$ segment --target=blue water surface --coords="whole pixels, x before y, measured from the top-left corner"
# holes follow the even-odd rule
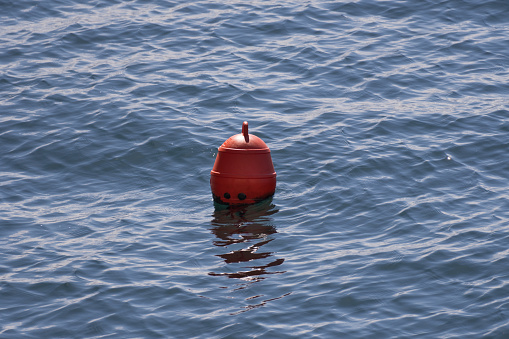
[[[509,2],[504,0],[336,1],[144,1],[0,0],[0,277],[0,338],[509,338]],[[231,210],[213,205],[208,178],[219,146],[247,120],[250,132],[262,138],[270,148],[278,179],[275,197],[256,205]]]

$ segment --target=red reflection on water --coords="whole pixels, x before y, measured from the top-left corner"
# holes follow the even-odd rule
[[[238,207],[222,208],[218,205],[213,216],[211,232],[219,239],[213,241],[214,245],[221,247],[226,247],[231,245],[248,244],[249,246],[231,251],[227,253],[216,255],[223,259],[225,263],[232,264],[264,259],[269,258],[273,255],[273,252],[259,252],[260,248],[274,240],[270,235],[277,233],[276,228],[269,224],[270,220],[269,215],[279,212],[271,202],[271,198],[258,204]],[[244,279],[248,278],[257,281],[262,279],[262,275],[285,273],[280,271],[267,271],[268,268],[281,265],[284,261],[282,258],[273,260],[266,264],[243,267],[250,269],[232,273],[228,272],[222,273],[210,272],[209,275],[214,276],[225,276],[231,278]]]

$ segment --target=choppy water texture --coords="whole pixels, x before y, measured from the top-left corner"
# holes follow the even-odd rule
[[[0,338],[307,338],[509,338],[509,2],[504,0],[400,1],[156,1],[0,1],[0,223]],[[218,147],[230,136],[239,132],[244,119],[250,122],[250,131],[268,143],[278,175],[277,192],[271,201],[236,210],[214,208],[208,180]]]

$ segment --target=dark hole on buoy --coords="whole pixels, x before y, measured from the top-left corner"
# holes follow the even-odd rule
[[[243,193],[239,193],[238,196],[239,200],[243,200],[246,199],[246,195]]]
[[[225,195],[223,195],[225,199],[230,199],[231,195],[227,192],[225,193],[223,194]]]

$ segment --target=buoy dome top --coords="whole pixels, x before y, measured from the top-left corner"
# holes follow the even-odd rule
[[[247,150],[245,151],[253,150],[257,150],[270,151],[268,147],[263,140],[256,136],[248,133],[248,122],[244,120],[242,127],[242,133],[234,135],[225,141],[219,148],[219,150]]]

